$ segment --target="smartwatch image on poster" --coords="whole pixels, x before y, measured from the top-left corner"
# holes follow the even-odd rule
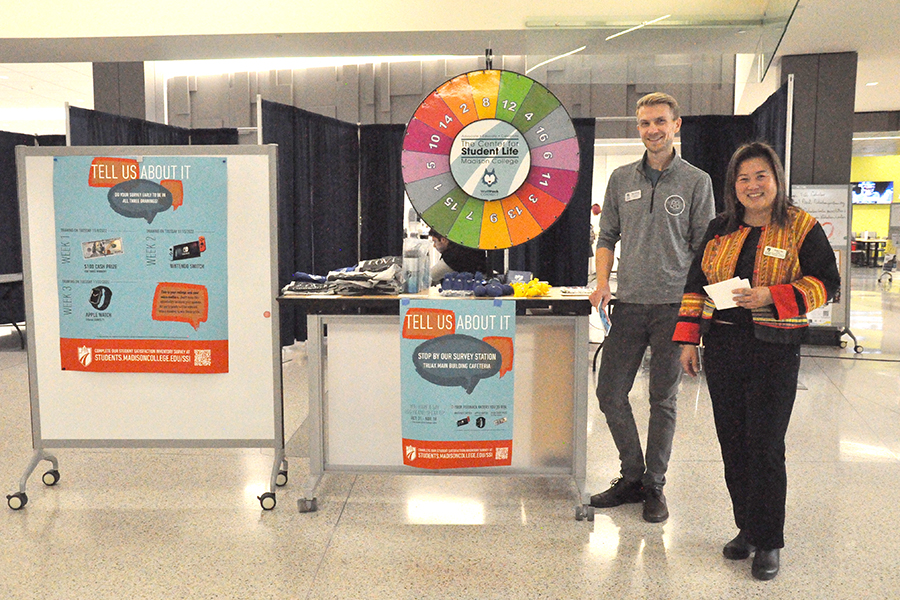
[[[92,289],[89,301],[92,306],[99,311],[105,310],[110,304],[112,296],[112,292],[110,288],[105,286],[97,286]]]

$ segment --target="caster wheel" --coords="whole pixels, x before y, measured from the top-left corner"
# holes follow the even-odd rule
[[[589,505],[583,505],[576,508],[576,520],[581,521],[586,520],[590,522],[594,521],[594,507]]]
[[[46,472],[42,477],[42,482],[47,486],[53,486],[57,484],[60,478],[60,475],[57,469],[53,469]]]
[[[310,499],[302,498],[298,500],[298,512],[303,513],[313,512],[317,511],[317,499],[315,498]]]
[[[276,498],[274,493],[270,492],[266,492],[257,498],[260,502],[261,506],[264,510],[272,510],[276,505]]]
[[[860,354],[863,352],[864,348],[860,345],[856,345],[854,348],[855,353]]]
[[[848,345],[847,341],[841,341],[840,344],[840,348],[846,348]]]
[[[285,470],[281,470],[277,475],[275,481],[276,486],[280,487],[285,486],[288,482],[288,472]]]
[[[28,500],[27,495],[23,492],[19,492],[7,496],[8,505],[10,509],[15,510],[19,510],[23,508],[27,504]]]

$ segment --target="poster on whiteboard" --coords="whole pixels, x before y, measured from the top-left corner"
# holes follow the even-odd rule
[[[512,458],[514,379],[515,302],[511,300],[447,300],[403,299],[401,303],[401,394],[402,440],[404,465],[429,469],[462,468],[511,465]]]
[[[227,190],[227,162],[225,157],[157,156],[80,156],[54,157],[53,181],[61,368],[66,371],[180,373],[228,373]]]

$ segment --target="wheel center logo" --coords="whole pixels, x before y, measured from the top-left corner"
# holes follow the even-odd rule
[[[665,202],[665,208],[667,213],[673,216],[678,216],[682,214],[686,207],[686,202],[680,195],[670,195]]]
[[[483,200],[501,200],[516,191],[527,178],[531,164],[529,148],[522,134],[508,122],[495,119],[485,119],[468,124],[454,139],[450,153],[450,170],[457,184],[470,196]]]

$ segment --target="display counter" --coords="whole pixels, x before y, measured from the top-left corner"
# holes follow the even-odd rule
[[[553,288],[548,295],[534,298],[501,297],[516,304],[516,329],[514,383],[513,457],[511,466],[462,469],[425,470],[404,465],[401,447],[401,402],[400,305],[403,298],[444,299],[454,302],[485,302],[494,298],[444,298],[433,288],[426,294],[387,296],[282,295],[277,300],[283,305],[301,308],[308,316],[309,447],[310,477],[298,506],[303,513],[316,510],[315,491],[324,472],[366,472],[375,471],[423,475],[526,474],[572,476],[579,491],[577,518],[588,514],[589,497],[584,492],[586,455],[589,316],[592,309],[587,296],[565,296]]]

